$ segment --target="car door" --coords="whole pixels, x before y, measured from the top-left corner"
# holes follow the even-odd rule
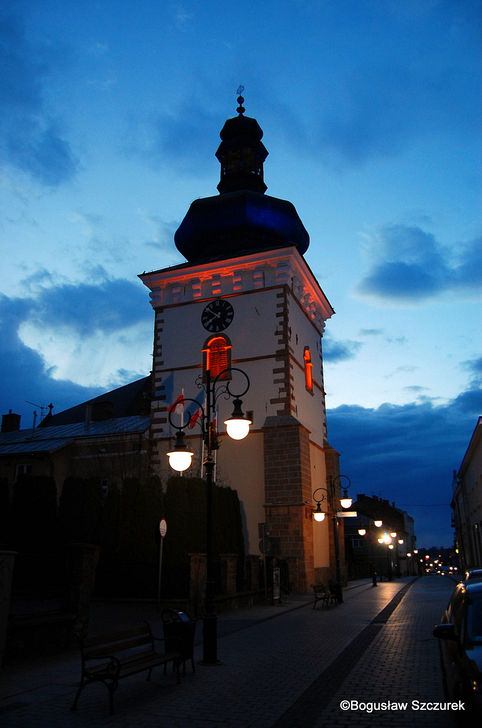
[[[447,611],[447,622],[454,624],[457,640],[444,640],[443,649],[443,659],[447,691],[450,697],[455,699],[464,695],[464,680],[465,662],[464,641],[466,621],[466,605],[467,599],[465,590],[461,589],[454,594]]]

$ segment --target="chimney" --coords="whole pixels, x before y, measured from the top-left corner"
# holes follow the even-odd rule
[[[8,413],[3,415],[2,416],[1,432],[4,433],[18,431],[20,430],[21,415],[12,412],[11,408]]]
[[[85,429],[89,429],[91,423],[92,417],[92,405],[90,404],[86,404],[85,410],[85,414],[84,425]]]

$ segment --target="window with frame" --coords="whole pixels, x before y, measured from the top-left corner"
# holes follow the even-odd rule
[[[27,463],[20,463],[15,465],[15,476],[16,480],[20,478],[19,477],[32,474],[32,465]]]
[[[304,363],[305,385],[306,389],[309,393],[313,394],[313,371],[312,373],[313,366],[311,358],[311,354],[309,346],[305,346],[303,355]]]
[[[224,371],[230,369],[231,365],[231,354],[232,346],[228,337],[224,335],[217,335],[208,339],[205,344],[203,350],[203,368],[204,376],[209,369],[211,380],[217,377],[224,372],[219,378],[223,380],[231,379],[231,375],[230,371]]]

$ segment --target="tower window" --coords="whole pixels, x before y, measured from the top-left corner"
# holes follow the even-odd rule
[[[207,340],[203,349],[203,370],[205,374],[209,369],[212,380],[225,370],[231,368],[231,351],[232,347],[230,341],[226,335],[217,335]],[[231,378],[230,372],[226,371],[220,378],[226,380]]]
[[[303,356],[304,361],[305,383],[306,390],[313,395],[313,375],[312,370],[313,366],[311,358],[311,354],[309,346],[305,346]]]

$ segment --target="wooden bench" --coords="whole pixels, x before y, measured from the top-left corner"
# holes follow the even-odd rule
[[[178,684],[180,680],[180,666],[182,659],[180,652],[175,650],[164,653],[157,652],[155,648],[155,641],[165,642],[154,637],[147,622],[134,627],[107,634],[98,635],[80,640],[81,654],[81,680],[71,710],[76,710],[79,697],[86,684],[97,682],[103,683],[109,691],[109,700],[110,714],[113,714],[114,707],[113,702],[114,693],[118,686],[119,680],[143,671],[148,671],[147,680],[150,680],[152,671],[155,667],[163,665],[165,673],[167,664],[172,663],[175,670]]]
[[[314,598],[313,609],[315,609],[317,604],[321,602],[323,606],[328,606],[332,604],[336,604],[337,600],[336,595],[332,593],[330,589],[324,584],[317,584],[312,586],[314,594]]]

